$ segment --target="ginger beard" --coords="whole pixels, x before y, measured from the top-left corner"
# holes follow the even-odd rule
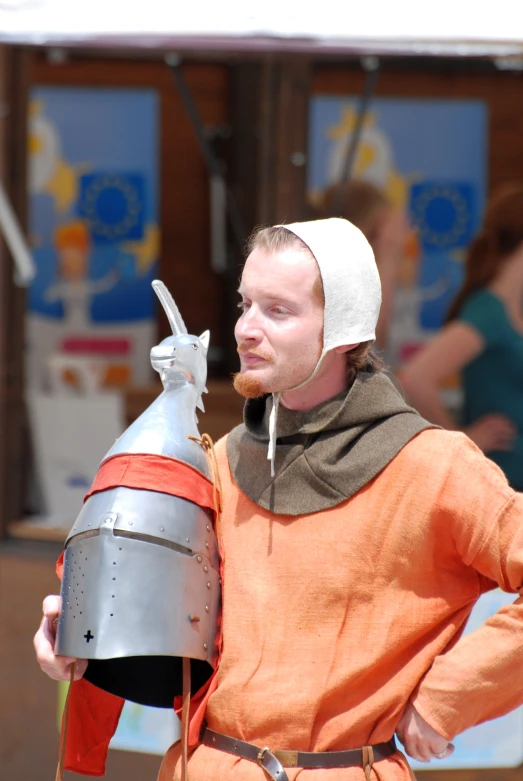
[[[306,346],[299,344],[293,354],[287,353],[283,367],[279,366],[277,360],[271,355],[255,347],[249,347],[243,343],[239,344],[237,349],[240,356],[246,352],[263,358],[266,363],[255,368],[242,368],[240,372],[233,375],[233,385],[236,391],[245,398],[258,398],[266,394],[281,392],[292,389],[304,382],[309,378],[315,369],[322,352],[323,331],[317,343]],[[269,367],[269,372],[265,371]]]
[[[260,378],[256,376],[256,372],[247,370],[233,375],[233,386],[238,393],[246,398],[257,398],[261,396],[266,392],[263,388],[263,384]],[[256,348],[249,349],[246,345],[240,343],[237,348],[239,355],[246,352],[259,356],[269,363],[273,363],[273,359],[271,355]]]
[[[236,391],[245,398],[249,398],[251,399],[261,397],[264,393],[263,384],[259,378],[252,376],[252,372],[247,372],[243,373],[239,372],[233,375],[233,386]]]

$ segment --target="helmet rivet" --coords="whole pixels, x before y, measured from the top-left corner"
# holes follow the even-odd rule
[[[202,561],[202,556],[198,555],[200,556],[197,556],[197,560],[200,564]]]
[[[133,525],[133,521],[129,521],[129,525]]]
[[[204,566],[204,572],[207,572],[208,571],[208,567],[206,566]]]
[[[209,548],[209,544],[207,541],[205,544],[206,548]]]
[[[190,542],[190,539],[188,538],[186,538],[186,542]]]
[[[206,612],[209,612],[209,607],[207,604],[205,607]]]
[[[206,527],[207,531],[210,531],[210,527],[208,524]]]
[[[211,588],[211,584],[209,581],[207,584],[207,588],[209,589]]]
[[[208,646],[207,643],[204,643],[203,646],[204,650],[207,650]]]

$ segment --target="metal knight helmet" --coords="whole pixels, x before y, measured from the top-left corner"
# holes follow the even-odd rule
[[[56,653],[90,660],[84,677],[100,688],[136,703],[171,708],[175,695],[182,694],[182,659],[190,658],[192,691],[196,691],[209,679],[217,662],[217,631],[220,602],[220,580],[218,547],[213,525],[216,498],[208,458],[199,436],[195,407],[203,409],[201,394],[206,390],[208,331],[199,336],[189,335],[173,299],[161,281],[152,283],[167,315],[173,334],[151,349],[151,364],[159,373],[165,390],[126,431],[103,459],[81,511],[65,543],[62,585],[62,612],[57,626]]]

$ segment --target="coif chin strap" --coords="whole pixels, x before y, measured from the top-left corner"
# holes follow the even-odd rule
[[[63,781],[66,744],[69,716],[69,704],[71,687],[74,680],[75,670],[75,662],[71,663],[70,677],[63,713],[63,718],[60,743],[58,764],[56,772],[55,781]]]

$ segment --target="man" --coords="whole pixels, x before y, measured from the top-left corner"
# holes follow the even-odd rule
[[[369,352],[379,311],[379,281],[372,253],[361,232],[345,220],[331,219],[266,229],[254,235],[240,283],[241,315],[235,330],[242,365],[234,386],[247,397],[243,424],[216,446],[222,489],[222,512],[218,530],[223,566],[223,649],[217,678],[201,698],[191,724],[190,781],[295,779],[297,774],[306,781],[369,780],[372,771],[385,780],[412,778],[406,758],[389,743],[395,732],[409,755],[424,762],[450,755],[454,736],[468,727],[507,712],[523,702],[523,652],[520,628],[523,616],[520,600],[502,609],[477,632],[459,639],[476,597],[497,585],[516,593],[523,584],[523,498],[510,489],[502,473],[462,434],[433,428],[404,403]],[[44,602],[44,625],[35,638],[38,660],[50,677],[68,678],[67,661],[52,655],[52,620],[59,610],[55,597]],[[175,744],[165,757],[158,781],[180,778],[180,748]]]

